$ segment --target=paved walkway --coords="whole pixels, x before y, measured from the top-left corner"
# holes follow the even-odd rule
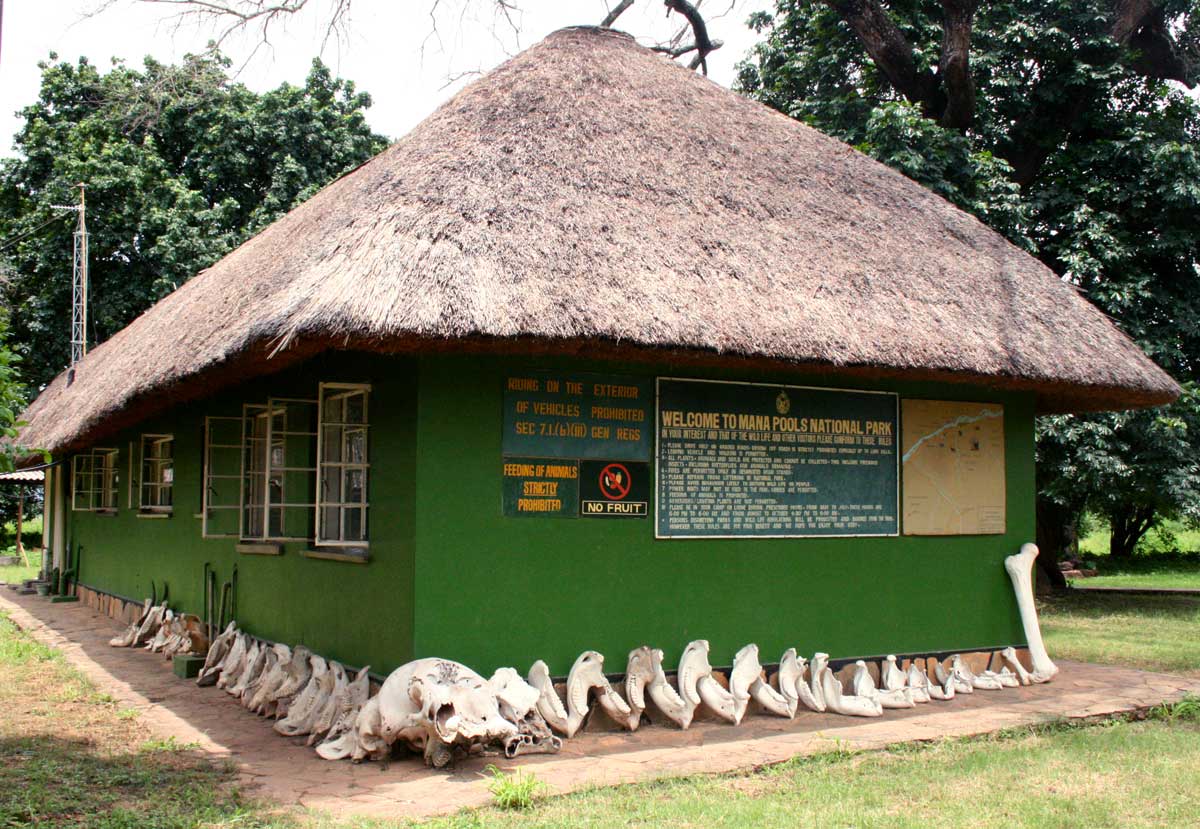
[[[295,804],[336,814],[382,817],[418,817],[482,805],[490,801],[484,767],[495,758],[469,760],[450,773],[425,770],[419,758],[382,765],[323,761],[299,739],[282,738],[272,731],[270,721],[247,712],[223,691],[175,678],[166,660],[146,652],[112,648],[105,644],[120,624],[79,604],[50,604],[46,599],[0,591],[0,606],[38,639],[63,651],[69,660],[122,706],[142,709],[142,720],[152,730],[235,762],[250,793],[287,805]],[[590,785],[618,784],[664,776],[734,771],[830,749],[836,742],[853,749],[877,748],[896,743],[972,735],[1063,718],[1095,717],[1141,709],[1200,691],[1200,680],[1082,663],[1059,663],[1062,671],[1053,684],[960,696],[950,703],[933,703],[871,720],[805,713],[792,721],[755,715],[738,727],[700,721],[687,731],[645,725],[636,733],[592,732],[569,740],[559,755],[522,758],[516,763],[497,760],[497,766],[529,768],[557,794]]]

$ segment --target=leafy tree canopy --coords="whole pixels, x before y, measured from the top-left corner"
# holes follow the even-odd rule
[[[850,143],[948,198],[1038,257],[1118,322],[1151,356],[1188,387],[1178,404],[1152,411],[1040,419],[1039,432],[1039,541],[1053,553],[1062,547],[1063,535],[1043,536],[1043,530],[1072,525],[1085,507],[1104,513],[1115,527],[1113,552],[1126,554],[1149,527],[1165,516],[1200,517],[1200,396],[1192,385],[1200,380],[1200,105],[1183,90],[1200,75],[1200,4],[1192,0],[891,0],[778,0],[774,14],[756,14],[751,22],[765,38],[739,68],[739,87],[749,95]]]
[[[90,257],[89,341],[105,340],[170,291],[335,178],[383,150],[386,140],[369,129],[363,114],[371,99],[316,60],[303,86],[286,84],[260,95],[229,79],[229,61],[218,55],[190,56],[177,66],[146,59],[140,71],[118,62],[104,73],[83,57],[75,63],[59,62],[53,54],[42,66],[42,83],[38,100],[21,111],[26,123],[15,138],[16,157],[0,164],[0,256],[7,260],[11,277],[0,290],[11,315],[12,333],[28,385],[36,391],[67,365],[69,354],[73,215],[51,207],[78,202],[77,182],[86,182]]]

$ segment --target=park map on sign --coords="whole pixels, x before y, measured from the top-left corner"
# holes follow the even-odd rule
[[[1005,531],[1005,476],[1003,407],[999,404],[920,400],[903,400],[902,411],[903,529],[906,535],[1000,534]]]

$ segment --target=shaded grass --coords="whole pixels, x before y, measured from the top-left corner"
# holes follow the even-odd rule
[[[14,583],[36,578],[40,566],[41,554],[40,550],[27,550],[31,564],[27,567],[23,564],[0,566],[0,582],[9,583]]]
[[[1200,597],[1123,595],[1069,591],[1041,600],[1041,623],[1048,650],[1056,658],[1133,667],[1200,677]]]
[[[1095,561],[1100,569],[1099,575],[1089,578],[1072,580],[1073,585],[1082,587],[1095,586],[1159,588],[1181,588],[1200,589],[1200,556],[1149,555],[1135,557],[1125,562],[1107,558]]]
[[[127,827],[191,827],[201,825],[265,826],[232,785],[233,768],[214,764],[172,741],[157,740],[132,717],[124,716],[109,696],[97,692],[86,678],[67,664],[60,654],[19,631],[5,615],[0,613],[0,827],[83,827],[87,829],[115,829]]]

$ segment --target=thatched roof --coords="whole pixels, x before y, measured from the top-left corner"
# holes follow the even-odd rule
[[[1179,388],[1104,316],[1039,262],[928,190],[832,138],[735,94],[614,32],[571,28],[557,32],[463,90],[395,145],[316,195],[150,309],[80,363],[73,384],[61,375],[31,407],[21,444],[58,451],[80,444],[141,416],[327,348],[350,347],[401,351],[437,348],[569,349],[636,359],[738,361],[853,374],[902,375],[1034,390],[1042,412],[1149,406],[1174,399]]]

